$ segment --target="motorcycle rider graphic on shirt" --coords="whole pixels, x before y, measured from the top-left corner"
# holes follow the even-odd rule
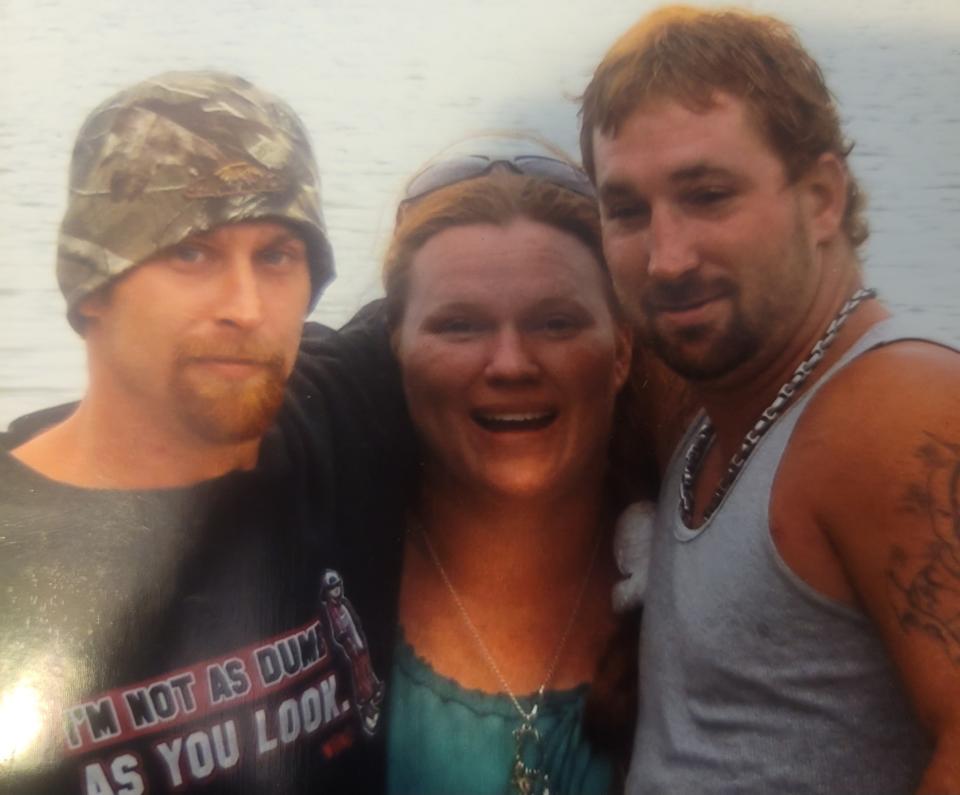
[[[334,647],[349,666],[354,699],[360,716],[362,728],[367,735],[373,736],[379,723],[385,687],[373,671],[368,647],[358,617],[349,601],[345,598],[342,577],[334,570],[328,569],[323,572],[321,580],[321,598],[328,617],[328,624]]]

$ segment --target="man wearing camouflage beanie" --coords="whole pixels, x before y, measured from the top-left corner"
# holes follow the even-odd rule
[[[84,337],[90,382],[81,403],[20,419],[0,440],[0,591],[0,724],[0,789],[4,791],[93,793],[379,791],[383,786],[382,682],[369,693],[354,692],[351,660],[337,649],[322,602],[322,573],[332,570],[348,587],[377,674],[388,670],[393,637],[403,484],[389,472],[381,450],[402,451],[410,445],[385,331],[374,322],[339,334],[302,322],[334,271],[320,204],[319,178],[306,131],[288,105],[235,76],[212,72],[166,73],[120,92],[93,111],[80,130],[71,165],[69,202],[60,232],[57,271],[70,323]],[[371,393],[398,409],[372,406]]]

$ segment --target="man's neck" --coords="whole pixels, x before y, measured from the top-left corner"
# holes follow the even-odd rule
[[[233,444],[217,444],[200,439],[178,427],[175,421],[164,422],[162,418],[145,412],[118,412],[88,394],[71,416],[34,437],[11,452],[22,463],[49,479],[83,488],[100,489],[154,489],[182,487],[220,476],[234,470],[250,469],[256,464],[260,439]]]
[[[803,322],[784,347],[768,360],[751,362],[721,381],[692,385],[712,423],[716,434],[716,445],[724,459],[728,460],[739,448],[746,433],[757,421],[761,414],[774,400],[781,387],[790,380],[797,368],[810,354],[813,347],[823,335],[844,304],[860,285],[859,273],[851,271],[850,278],[818,295]],[[876,301],[866,301],[851,314],[825,355],[798,394],[809,388],[873,325],[889,316],[887,310]]]

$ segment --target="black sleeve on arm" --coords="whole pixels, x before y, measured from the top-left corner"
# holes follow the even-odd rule
[[[382,300],[366,305],[339,332],[317,323],[306,323],[295,368],[289,380],[286,399],[275,430],[279,433],[288,461],[314,484],[355,483],[357,479],[368,482],[374,493],[366,497],[376,499],[377,489],[402,487],[407,494],[412,490],[417,467],[416,446],[406,407],[399,368],[393,353]]]
[[[366,307],[340,331],[308,323],[282,411],[272,434],[280,437],[281,466],[287,468],[283,478],[303,516],[299,523],[304,532],[298,547],[302,559],[318,573],[332,567],[342,575],[349,601],[361,617],[374,668],[382,677],[391,670],[407,510],[417,494],[418,456],[413,432],[407,413],[400,372],[390,345],[390,337],[383,315],[377,306]]]

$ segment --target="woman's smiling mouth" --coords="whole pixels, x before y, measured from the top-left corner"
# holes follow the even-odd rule
[[[486,430],[494,432],[511,432],[532,431],[544,429],[554,422],[558,414],[556,410],[538,411],[496,411],[474,410],[471,414],[472,419],[479,425]]]

